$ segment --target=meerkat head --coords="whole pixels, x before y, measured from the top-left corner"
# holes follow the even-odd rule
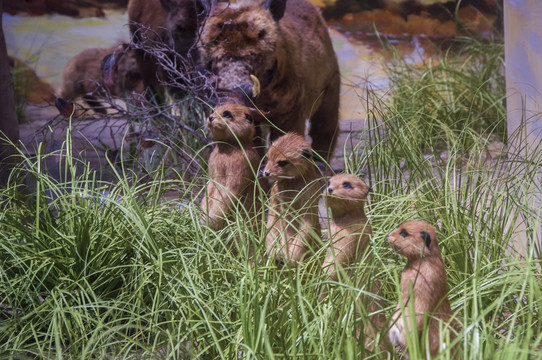
[[[310,146],[302,136],[294,133],[287,133],[273,142],[266,154],[267,162],[262,174],[275,180],[286,179],[296,179],[315,172],[313,158],[313,154]]]
[[[325,198],[326,204],[331,210],[340,209],[346,211],[356,209],[363,210],[370,188],[357,176],[350,174],[338,174],[329,179],[327,188],[325,192]]]
[[[209,116],[207,120],[207,126],[211,132],[214,140],[221,141],[227,141],[248,140],[252,141],[255,131],[253,116],[251,109],[241,104],[229,103],[216,106],[214,113]]]
[[[392,247],[401,255],[410,260],[414,260],[423,257],[439,255],[440,251],[437,240],[436,230],[433,226],[421,221],[410,221],[402,224],[395,230],[390,233],[387,238]]]

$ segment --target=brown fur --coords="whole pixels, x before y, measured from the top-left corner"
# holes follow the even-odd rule
[[[339,280],[339,273],[335,267],[335,263],[345,268],[362,260],[364,254],[368,251],[370,234],[372,230],[365,214],[364,208],[370,188],[357,176],[349,174],[338,174],[329,179],[325,195],[326,205],[330,209],[332,217],[329,230],[330,242],[330,247],[322,267],[330,277],[330,279],[335,281]],[[383,303],[372,298],[364,296],[360,296],[358,307],[363,307],[373,314],[368,318],[369,322],[364,320],[365,347],[372,352],[375,336],[386,326],[386,318],[382,311]],[[372,286],[370,290],[375,294],[379,294],[380,284],[377,280],[371,280]],[[386,341],[381,341],[380,350],[385,351],[389,350]],[[364,261],[368,261],[372,258],[367,255]],[[359,310],[356,315],[361,316]],[[346,276],[351,276],[349,271]],[[358,329],[358,338],[360,334]]]
[[[257,76],[261,85],[261,94],[253,99],[257,108],[270,113],[266,116],[273,125],[270,131],[271,142],[286,132],[295,132],[303,136],[305,128],[305,120],[310,118],[311,122],[310,133],[313,149],[327,160],[333,151],[338,125],[338,116],[340,77],[339,68],[326,25],[319,11],[306,0],[268,0],[269,11],[255,2],[251,6],[244,3],[216,6],[204,25],[198,46],[200,50],[200,62],[209,71],[217,77],[219,92],[236,93],[240,101],[249,101],[242,92],[250,94],[253,83],[249,75]]]
[[[130,31],[134,42],[147,47],[151,47],[153,40],[167,44],[183,57],[191,56],[196,62],[197,52],[194,47],[197,36],[197,32],[208,13],[198,0],[130,0],[128,4],[128,15],[130,22]],[[158,79],[167,80],[167,76],[160,67],[156,58],[139,49],[136,53],[136,58],[146,86],[151,88],[155,93],[159,91]]]
[[[403,224],[388,235],[388,241],[399,254],[407,258],[407,263],[401,275],[401,299],[402,303],[398,305],[397,310],[392,319],[389,334],[390,342],[402,351],[407,345],[406,332],[410,332],[410,336],[416,336],[421,345],[421,333],[425,319],[428,323],[429,350],[432,358],[438,354],[441,344],[447,340],[441,337],[439,329],[439,321],[449,322],[452,316],[452,312],[448,298],[448,288],[445,269],[437,239],[436,231],[434,227],[422,221],[410,221]],[[409,330],[411,322],[410,313],[412,306],[415,312],[415,320],[418,334],[412,334]],[[450,331],[450,341],[454,340],[454,332]],[[404,307],[404,315],[401,311],[401,305]]]
[[[278,260],[289,261],[293,267],[303,259],[307,252],[312,250],[321,237],[321,229],[318,217],[318,201],[320,197],[320,187],[317,177],[310,146],[303,137],[294,133],[287,133],[272,143],[266,155],[267,161],[263,174],[275,181],[271,190],[267,223],[268,233],[266,240],[267,248],[270,254]]]
[[[69,60],[64,69],[62,87],[60,91],[60,96],[65,99],[72,100],[81,97],[85,98],[86,102],[91,106],[101,106],[100,101],[96,99],[101,96],[95,92],[98,88],[97,83],[104,84],[104,79],[102,78],[101,65],[102,61],[105,56],[115,52],[120,52],[120,46],[114,46],[110,48],[93,48],[84,50]],[[126,92],[134,91],[139,92],[143,91],[143,86],[138,68],[135,59],[133,51],[127,51],[120,59],[118,66],[118,81],[107,87],[112,96],[119,96]]]
[[[167,20],[167,13],[162,8],[159,0],[130,0],[127,7],[130,32],[133,41],[138,44],[150,46],[152,42],[146,39],[147,37],[152,40],[164,42],[170,45],[170,38],[165,28],[165,24]],[[145,86],[150,88],[157,93],[158,90],[157,78],[159,66],[156,59],[147,54],[143,51],[139,49],[134,51],[136,52],[136,58]]]
[[[210,180],[207,185],[205,198],[200,203],[206,214],[209,226],[216,231],[225,227],[225,222],[237,202],[242,205],[247,212],[251,220],[260,208],[259,198],[255,194],[255,180],[261,158],[253,146],[253,138],[255,130],[253,123],[251,110],[243,105],[235,104],[225,104],[215,108],[215,112],[208,117],[207,124],[216,144],[210,156],[208,167]]]

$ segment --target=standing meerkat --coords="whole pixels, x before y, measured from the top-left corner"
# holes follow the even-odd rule
[[[329,230],[329,237],[330,245],[322,267],[331,280],[338,281],[340,272],[336,269],[336,264],[347,269],[349,266],[361,261],[369,246],[369,237],[372,231],[364,209],[370,189],[359,177],[351,174],[338,174],[329,179],[328,187],[325,192],[325,198],[326,206],[331,210],[331,220]],[[382,302],[360,294],[358,307],[363,306],[366,311],[356,311],[357,317],[370,312],[369,321],[364,321],[363,330],[365,337],[365,344],[367,349],[372,351],[374,347],[373,343],[379,333],[385,328],[387,323],[386,318],[382,310],[384,306]],[[375,294],[379,294],[380,282],[372,278],[369,282],[372,286],[368,289]],[[389,345],[385,340],[380,342],[380,351],[389,351]],[[360,281],[366,283],[366,276],[371,276],[370,271],[362,276]],[[368,255],[364,261],[368,261],[372,258]],[[357,334],[358,339],[361,331],[360,327]],[[348,277],[352,271],[346,271]]]
[[[431,357],[435,357],[447,341],[439,331],[439,322],[449,322],[452,317],[452,313],[448,296],[448,288],[445,269],[437,239],[436,231],[434,227],[422,221],[412,221],[404,223],[388,235],[388,241],[394,250],[407,259],[407,263],[401,275],[401,298],[402,304],[399,304],[390,324],[389,339],[392,344],[402,352],[407,345],[406,332],[411,336],[415,336],[421,346],[421,337],[424,321],[427,321],[428,330],[427,334]],[[409,328],[412,321],[410,312],[413,308],[414,312],[417,334],[412,334]],[[455,336],[454,331],[450,331],[448,340],[452,342]],[[400,309],[404,308],[404,315]]]
[[[364,208],[370,188],[357,176],[349,174],[339,174],[332,177],[326,190],[325,195],[326,206],[331,210],[331,221],[329,231],[329,236],[331,244],[324,262],[323,267],[332,280],[338,280],[338,274],[335,268],[336,263],[347,266],[359,261],[366,250],[369,242],[369,237],[372,231],[365,214]]]
[[[255,182],[261,158],[253,144],[253,138],[255,133],[252,112],[249,108],[239,104],[225,104],[216,107],[214,113],[207,118],[207,125],[216,144],[209,158],[208,171],[210,179],[206,188],[206,194],[201,203],[201,207],[207,216],[207,220],[210,227],[215,230],[223,229],[225,222],[232,210],[238,203],[242,205],[251,219],[260,210],[260,202],[255,193]]]
[[[264,176],[268,177],[275,181],[271,189],[267,222],[268,234],[266,238],[266,243],[269,253],[279,261],[288,261],[292,266],[296,266],[321,238],[321,228],[318,216],[318,203],[320,196],[320,185],[318,181],[311,148],[303,137],[295,133],[287,133],[272,143],[266,155],[267,163],[263,171]]]

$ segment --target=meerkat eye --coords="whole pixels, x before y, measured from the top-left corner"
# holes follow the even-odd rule
[[[223,117],[230,119],[233,119],[233,116],[231,112],[229,111],[224,111],[223,113]]]
[[[245,118],[250,122],[248,123],[253,123],[253,119],[251,115],[249,114],[245,114]]]
[[[350,182],[346,181],[344,182],[342,183],[344,184],[342,184],[344,188],[348,189],[352,189],[353,188]]]
[[[406,237],[410,235],[409,234],[405,229],[402,229],[400,233],[400,234],[402,237]]]
[[[280,167],[284,167],[290,163],[286,160],[281,160],[277,162],[277,165]]]
[[[258,34],[258,38],[261,39],[263,39],[265,37],[266,33],[266,31],[265,30],[261,30]]]

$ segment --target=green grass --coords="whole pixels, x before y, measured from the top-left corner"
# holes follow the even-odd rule
[[[439,237],[448,276],[452,306],[463,326],[461,338],[465,358],[533,358],[540,350],[540,302],[538,296],[542,286],[540,263],[542,213],[540,209],[540,191],[542,158],[539,146],[525,159],[521,148],[520,154],[510,153],[491,159],[486,150],[488,143],[495,138],[491,133],[483,136],[466,127],[455,140],[448,139],[448,157],[443,159],[442,148],[433,142],[426,142],[423,147],[418,146],[419,139],[400,130],[409,129],[406,125],[397,121],[400,116],[393,107],[380,103],[370,122],[371,126],[364,139],[364,145],[356,149],[346,165],[351,169],[365,168],[370,185],[374,191],[368,210],[373,226],[375,239],[382,239],[401,222],[412,219],[422,219],[439,227]],[[396,257],[384,248],[380,253],[382,262],[389,265]],[[399,282],[391,278],[389,292],[399,294]],[[464,152],[463,145],[470,142],[469,153]],[[377,121],[390,114],[396,115],[384,121]]]
[[[430,141],[439,147],[445,147],[448,142],[452,141],[456,144],[460,144],[463,151],[473,144],[470,136],[461,136],[466,129],[472,132],[483,135],[492,134],[502,142],[506,136],[505,84],[504,71],[504,47],[502,43],[493,42],[483,43],[474,38],[455,38],[448,50],[437,51],[438,56],[427,59],[425,64],[417,65],[410,64],[402,58],[397,57],[388,64],[387,69],[391,85],[390,91],[392,112],[387,114],[400,118],[394,122],[416,140],[412,145],[428,151],[432,146],[426,143]]]
[[[410,125],[412,120],[420,121],[395,101],[386,102],[373,98],[366,100],[370,108],[369,126],[361,133],[362,142],[345,161],[347,170],[365,176],[373,191],[366,209],[373,228],[371,259],[355,265],[355,273],[370,270],[372,275],[341,282],[328,282],[320,269],[325,247],[296,269],[278,267],[265,256],[265,233],[252,233],[245,215],[239,210],[225,229],[215,233],[202,224],[198,201],[194,196],[202,179],[178,180],[162,162],[145,175],[146,182],[139,182],[137,174],[117,169],[114,181],[101,182],[99,174],[72,155],[69,135],[60,152],[23,158],[21,169],[13,173],[12,182],[0,192],[0,358],[25,359],[182,359],[191,358],[214,359],[344,359],[381,358],[364,350],[363,341],[355,339],[356,330],[368,322],[362,314],[368,310],[353,306],[360,293],[370,294],[375,277],[381,282],[386,314],[392,315],[400,295],[399,276],[405,262],[390,249],[385,236],[405,220],[422,219],[437,226],[449,283],[452,308],[462,328],[457,340],[464,359],[535,359],[542,348],[541,298],[542,279],[540,270],[542,214],[535,197],[540,195],[542,150],[527,155],[509,153],[497,158],[487,159],[486,144],[503,135],[497,126],[484,124],[487,106],[471,105],[465,109],[471,120],[454,130],[439,132],[438,141],[433,139],[434,127]],[[47,174],[48,158],[60,161],[60,174]],[[19,180],[24,172],[35,186],[29,193]],[[459,116],[436,123],[451,128],[464,117]],[[423,358],[423,347],[411,349],[411,359]],[[166,200],[164,193],[179,190],[179,199]],[[527,248],[520,252],[515,239],[523,237]],[[237,255],[231,242],[242,238]],[[419,100],[438,101],[427,93]],[[254,249],[254,257],[248,257],[249,243]],[[434,105],[431,111],[439,112],[442,105]],[[494,105],[501,96],[493,94]],[[439,358],[449,358],[445,350]]]

